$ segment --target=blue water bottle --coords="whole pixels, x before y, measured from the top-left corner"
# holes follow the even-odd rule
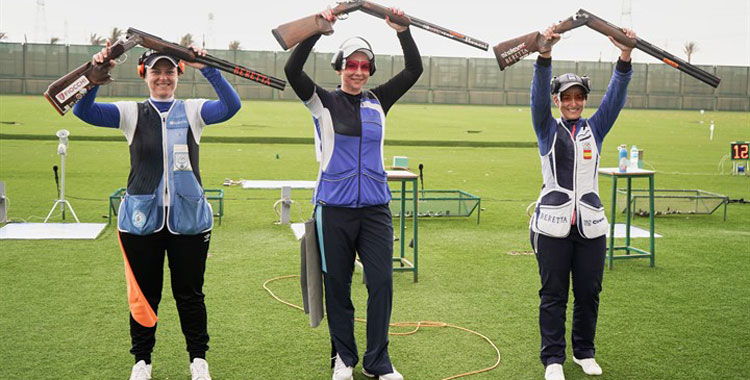
[[[619,172],[623,173],[628,171],[627,170],[629,162],[628,157],[628,151],[627,146],[626,144],[622,144],[619,148]]]

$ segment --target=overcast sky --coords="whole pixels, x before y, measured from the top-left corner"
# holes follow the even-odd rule
[[[411,15],[487,42],[491,45],[540,29],[571,15],[581,8],[615,24],[633,27],[641,38],[685,59],[682,46],[688,41],[696,42],[698,48],[691,61],[698,64],[750,66],[750,0],[617,0],[547,1],[462,0],[458,1],[434,0],[404,0],[399,2],[378,0],[381,5],[398,6]],[[10,42],[48,42],[51,36],[61,38],[61,43],[87,44],[91,33],[108,35],[113,27],[123,28],[134,27],[175,42],[184,34],[191,33],[199,43],[205,40],[207,48],[226,49],[230,41],[238,39],[245,50],[281,50],[269,30],[281,24],[317,12],[330,3],[326,1],[301,0],[247,1],[212,0],[144,1],[140,0],[96,2],[89,0],[0,0],[0,32],[6,33]],[[401,54],[394,32],[383,21],[361,13],[355,13],[347,20],[339,21],[332,36],[323,38],[316,47],[317,51],[333,52],[347,36],[361,35],[369,40],[377,54]],[[580,28],[570,32],[553,50],[554,58],[563,60],[610,61],[616,59],[617,52],[606,38],[588,28]],[[423,56],[494,57],[491,51],[485,52],[415,28],[412,32]],[[654,58],[636,51],[633,59],[638,62],[657,62]]]

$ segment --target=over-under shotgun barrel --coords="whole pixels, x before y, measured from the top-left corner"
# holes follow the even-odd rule
[[[612,36],[617,41],[627,46],[638,49],[691,76],[715,88],[719,85],[721,78],[707,72],[693,65],[670,53],[647,42],[640,38],[631,39],[627,37],[621,28],[602,19],[594,15],[587,11],[580,9],[577,13],[578,17],[588,18],[586,25],[590,28],[608,36]]]
[[[286,85],[286,81],[273,77],[234,63],[209,55],[201,56],[196,54],[190,49],[171,42],[166,41],[158,37],[133,28],[129,28],[127,34],[137,36],[141,40],[140,44],[145,47],[174,57],[189,62],[195,62],[204,64],[213,67],[231,74],[239,76],[273,88],[279,90],[283,91]]]

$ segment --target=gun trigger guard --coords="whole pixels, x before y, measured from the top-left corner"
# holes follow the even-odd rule
[[[349,18],[349,14],[347,13],[343,13],[345,14],[336,15],[337,20],[345,20]]]

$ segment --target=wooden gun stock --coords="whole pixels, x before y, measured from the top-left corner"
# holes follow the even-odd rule
[[[502,70],[516,63],[532,53],[537,52],[543,53],[548,51],[552,48],[540,32],[534,32],[500,43],[493,47],[493,50],[501,70]],[[554,33],[563,33],[586,24],[587,20],[576,16],[572,16],[567,19],[557,24],[554,29]]]
[[[273,35],[284,51],[287,50],[308,38],[314,35],[319,34],[329,35],[333,33],[333,29],[332,24],[318,14],[316,14],[297,20],[283,24],[272,30]]]
[[[272,30],[272,34],[283,49],[286,50],[295,46],[306,39],[317,34],[329,35],[333,33],[333,27],[331,23],[318,14],[314,14],[300,19],[283,24]],[[354,1],[350,2],[340,3],[335,7],[331,9],[335,16],[349,13],[359,9],[361,5],[361,1]]]
[[[586,25],[590,28],[599,32],[607,36],[611,36],[618,42],[630,47],[638,49],[683,72],[715,88],[719,85],[721,78],[707,72],[662,49],[655,46],[639,38],[631,39],[627,37],[621,28],[602,19],[580,8],[576,15],[579,17],[587,19]]]
[[[152,50],[169,55],[184,61],[201,63],[228,73],[242,77],[273,88],[279,90],[284,91],[287,82],[281,79],[266,75],[254,70],[245,67],[207,54],[204,56],[197,55],[190,49],[171,42],[166,41],[158,37],[130,27],[127,32],[129,36],[136,36],[140,41],[141,45]]]
[[[108,57],[100,64],[94,64],[90,61],[83,64],[74,70],[50,84],[44,94],[45,97],[62,117],[94,86],[108,83],[113,80],[109,74],[110,66],[110,61],[116,59],[136,45],[138,41],[129,39],[119,40],[112,45],[109,50]]]

